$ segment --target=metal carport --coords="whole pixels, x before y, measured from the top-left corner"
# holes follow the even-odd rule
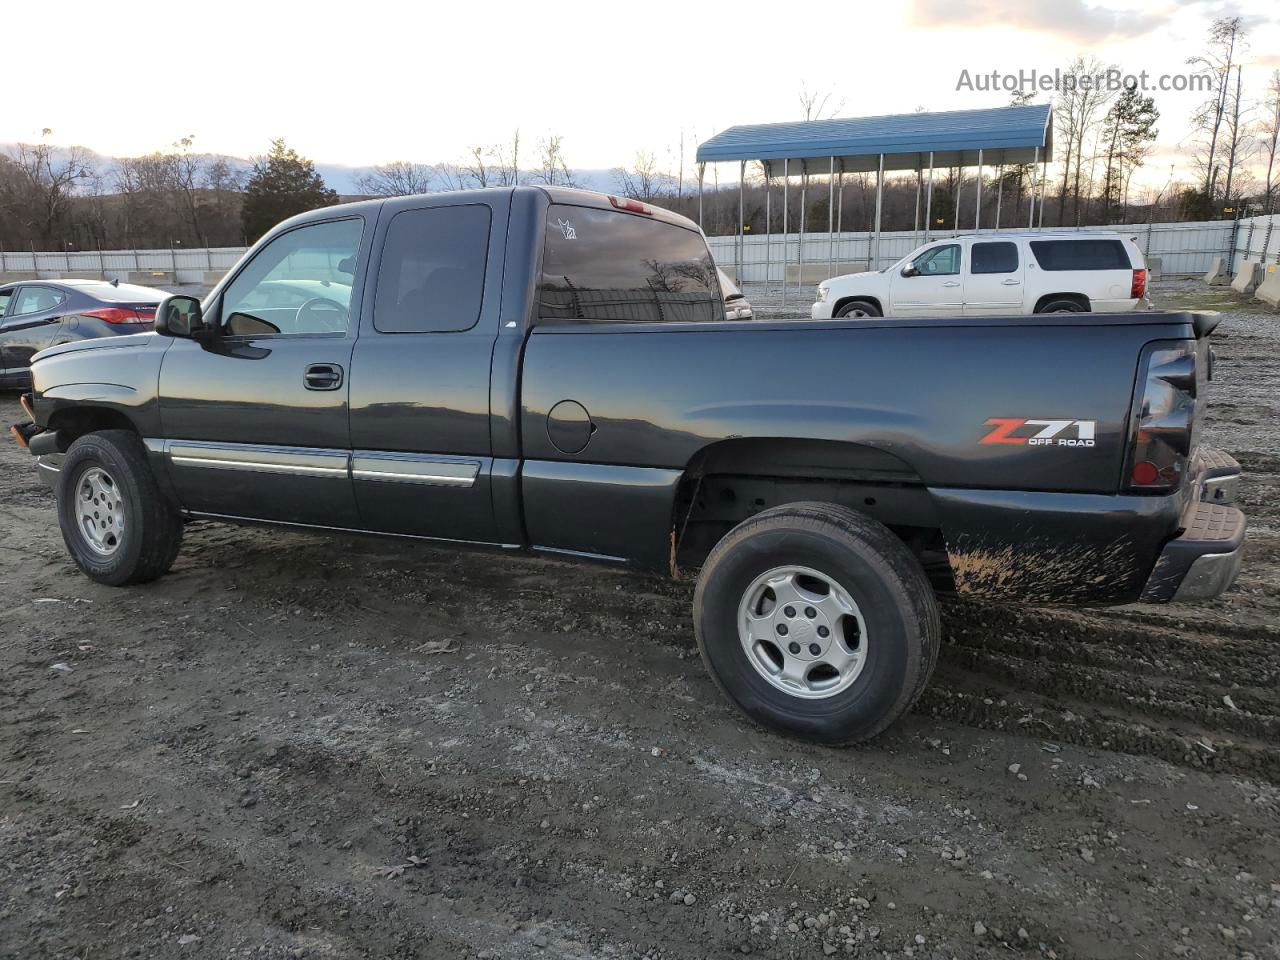
[[[772,180],[779,175],[783,178],[783,235],[789,234],[788,194],[791,176],[801,175],[801,221],[799,225],[798,286],[803,284],[803,247],[805,231],[805,192],[810,175],[828,176],[828,236],[830,257],[838,225],[836,209],[843,213],[844,173],[877,172],[874,229],[870,260],[878,268],[884,171],[915,170],[918,176],[913,230],[920,230],[921,194],[925,194],[924,237],[927,242],[931,218],[934,168],[978,167],[974,227],[980,229],[983,165],[1030,164],[1040,166],[1039,184],[1032,184],[1028,227],[1042,221],[1045,174],[1053,149],[1052,109],[1046,104],[998,108],[736,126],[727,129],[701,144],[697,151],[700,227],[702,223],[705,164],[738,161],[740,174],[737,269],[741,269],[746,163],[760,161],[766,179],[766,277],[771,261],[769,240]],[[785,297],[787,256],[784,248],[783,288]],[[957,187],[956,216],[958,225],[960,192]],[[999,227],[999,195],[994,226]]]

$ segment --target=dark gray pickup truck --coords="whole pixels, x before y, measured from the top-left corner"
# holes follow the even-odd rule
[[[743,322],[726,320],[716,271],[701,232],[686,219],[634,201],[574,191],[523,187],[370,201],[315,211],[281,224],[254,247],[203,302],[176,296],[159,305],[155,332],[58,347],[37,355],[25,404],[33,422],[13,427],[56,489],[62,535],[79,568],[100,583],[123,585],[162,576],[177,555],[184,522],[193,518],[366,532],[589,559],[673,577],[698,575],[693,624],[705,663],[727,697],[758,721],[822,741],[850,742],[877,735],[912,705],[927,681],[940,645],[935,591],[1021,602],[1105,604],[1212,597],[1229,587],[1239,566],[1245,518],[1232,504],[1239,468],[1231,458],[1198,445],[1214,316],[1181,313],[1075,314],[998,318]]]

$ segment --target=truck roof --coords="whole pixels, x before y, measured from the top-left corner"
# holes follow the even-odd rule
[[[986,233],[962,233],[950,239],[1051,239],[1055,240],[1070,239],[1092,239],[1105,238],[1126,239],[1130,235],[1111,230],[1093,230],[1089,229],[1079,230],[1052,229],[1048,230],[1025,230],[1015,231],[1003,230]]]

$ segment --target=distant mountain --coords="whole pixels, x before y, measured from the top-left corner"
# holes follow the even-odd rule
[[[315,162],[316,168],[328,187],[345,196],[359,195],[358,181],[373,171],[374,166],[357,166],[320,162]],[[611,192],[619,189],[612,169],[574,169],[573,174],[580,188],[602,192]],[[80,148],[87,153],[89,161],[95,170],[101,174],[107,174],[117,158],[84,148]],[[210,159],[223,159],[232,166],[247,172],[252,168],[252,160],[228,155],[204,154]],[[0,154],[12,155],[16,152],[18,144],[14,142],[0,143]],[[55,147],[55,160],[66,155],[67,148]],[[528,171],[521,173],[521,183],[532,182]],[[105,189],[112,189],[109,178]]]

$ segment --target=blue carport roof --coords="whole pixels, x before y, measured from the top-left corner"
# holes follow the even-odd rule
[[[928,164],[931,151],[935,167],[976,166],[980,149],[984,164],[1023,163],[1039,160],[1052,160],[1052,110],[1047,104],[986,109],[733,126],[699,145],[697,162],[764,161],[773,175],[781,174],[784,160],[790,160],[790,173],[826,173],[832,157],[838,171],[875,171],[883,154],[887,170],[915,169]]]

